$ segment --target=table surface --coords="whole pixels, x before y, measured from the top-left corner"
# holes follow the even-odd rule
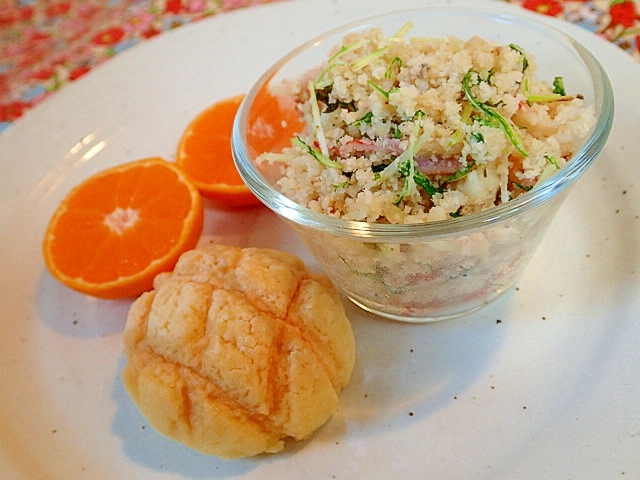
[[[232,10],[280,0],[8,0],[0,0],[0,133],[7,128],[27,111],[73,81],[121,52],[155,36],[189,23]],[[640,61],[640,0],[604,0],[582,1],[538,0],[504,0],[543,14],[559,17],[588,29],[614,43]]]

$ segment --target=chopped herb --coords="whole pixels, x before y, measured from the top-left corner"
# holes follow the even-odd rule
[[[385,46],[359,59],[351,65],[352,69],[355,71],[361,70],[363,68],[384,55],[388,47]]]
[[[467,125],[471,125],[473,122],[472,116],[473,110],[473,106],[470,102],[466,102],[468,103],[465,103],[461,112],[461,121]]]
[[[409,196],[415,187],[415,163],[411,156],[405,163],[399,166],[399,172],[405,179],[402,190],[393,204],[398,205],[404,199]]]
[[[352,123],[352,125],[357,126],[364,123],[365,124],[371,124],[371,120],[374,116],[372,112],[368,112]]]
[[[372,172],[374,172],[376,174],[381,172],[389,165],[387,164],[376,164],[371,166]]]
[[[389,97],[391,93],[398,90],[398,88],[392,88],[392,89],[388,91],[386,91],[381,87],[373,82],[369,80],[368,84],[382,95],[384,96],[386,100],[389,100]]]
[[[524,191],[528,191],[532,189],[533,187],[534,186],[529,186],[523,185],[519,183],[515,182],[513,182],[513,185],[518,188]]]
[[[389,48],[388,46],[385,46],[369,54],[362,57],[356,61],[351,65],[352,69],[356,71],[361,69],[368,65],[377,59],[383,56]],[[412,22],[407,22],[393,35],[392,39],[399,39],[403,37],[413,26]]]
[[[495,128],[501,128],[500,124],[496,120],[495,118],[489,117],[485,117],[477,119],[476,120],[480,125]]]
[[[329,63],[325,68],[319,75],[314,83],[314,87],[317,89],[321,89],[329,86],[333,84],[333,80],[328,75],[331,70],[336,66],[342,64],[338,63]]]
[[[329,63],[337,59],[346,53],[351,51],[362,46],[363,42],[363,40],[359,40],[359,41],[352,43],[353,44],[343,46],[341,49],[328,59]]]
[[[478,143],[484,143],[484,136],[479,132],[471,132],[471,138]]]
[[[403,38],[407,32],[412,28],[413,28],[413,24],[411,21],[407,21],[393,36],[393,38],[398,39]]]
[[[361,46],[363,42],[361,40],[350,45],[343,46],[341,49],[328,59],[327,65],[317,78],[314,84],[316,88],[323,88],[333,83],[332,79],[327,74],[334,68],[339,65],[344,65],[340,62],[333,62],[346,53],[355,49]]]
[[[449,177],[447,178],[445,182],[453,182],[459,180],[463,178],[476,167],[476,163],[472,159],[467,165],[460,168],[454,173]]]
[[[488,72],[487,76],[485,80],[489,85],[491,85],[491,81],[494,74],[495,73],[493,68],[491,68]]]
[[[512,43],[513,44],[509,44],[509,47],[517,52],[523,57],[522,64],[522,72],[526,71],[529,65],[528,59],[524,51],[521,47],[517,45]]]
[[[458,217],[462,216],[462,207],[459,208],[454,212],[449,213],[450,217],[454,218],[458,218]]]
[[[471,82],[473,74],[477,75],[477,72],[470,70],[465,76],[462,83],[462,89],[467,99],[485,118],[484,119],[493,123],[497,122],[501,127],[513,145],[523,156],[528,157],[528,154],[525,148],[511,124],[507,120],[507,119],[490,106],[480,102],[474,97],[471,91]]]
[[[397,65],[400,70],[404,65],[402,60],[398,57],[394,57],[389,64],[385,73],[385,77],[386,79],[390,79],[392,74],[394,64],[395,65]]]
[[[563,96],[567,95],[566,94],[566,91],[564,85],[563,77],[555,77],[553,82],[554,90],[553,88],[553,93]]]
[[[334,185],[334,189],[337,190],[345,188],[348,186],[349,186],[349,181],[344,181],[344,182]]]
[[[448,143],[448,146],[452,146],[459,143],[463,140],[465,136],[464,131],[463,131],[459,129],[455,131],[454,132],[451,136]]]
[[[426,115],[422,110],[418,110],[413,114],[412,119],[413,120],[420,120]]]
[[[440,188],[436,188],[431,182],[428,177],[426,177],[421,171],[416,171],[414,175],[414,180],[416,184],[422,188],[426,192],[429,197],[431,197],[437,193],[441,193],[443,190]]]
[[[542,95],[537,95],[525,94],[525,98],[529,104],[534,103],[554,102],[561,101],[566,101],[571,100],[576,97],[570,96],[554,94]]]
[[[380,182],[387,180],[397,173],[406,179],[402,190],[394,203],[398,204],[412,192],[417,184],[422,181],[418,172],[415,168],[414,156],[415,152],[420,150],[426,141],[428,136],[426,132],[421,133],[422,127],[421,119],[425,114],[421,111],[417,111],[414,116],[416,120],[416,124],[410,138],[408,148],[397,157],[378,174],[376,176],[377,181]],[[431,183],[427,180],[424,184],[428,186]]]
[[[415,188],[416,183],[415,178],[416,174],[414,156],[419,138],[422,127],[422,118],[426,115],[420,110],[415,112],[413,117],[416,123],[415,124],[412,137],[410,139],[409,144],[407,149],[408,153],[408,158],[405,165],[397,165],[402,175],[404,170],[405,181],[402,190],[397,201],[398,204],[405,198],[411,194]]]
[[[343,166],[337,162],[333,161],[327,156],[323,154],[303,141],[300,137],[297,137],[291,140],[293,144],[312,156],[314,158],[321,164],[326,167],[332,168],[336,168],[342,170]]]
[[[564,88],[562,77],[555,77],[554,84],[553,82],[554,88],[552,94],[537,95],[529,93],[529,82],[527,78],[524,79],[523,86],[523,92],[527,101],[529,104],[534,103],[550,102],[571,100],[575,97],[566,95]]]
[[[410,173],[410,163],[408,159],[398,166],[398,173],[403,177],[408,177]]]
[[[308,89],[310,96],[309,100],[312,112],[313,124],[315,133],[322,155],[328,158],[328,148],[320,116],[320,112],[317,98],[316,97],[316,92],[313,81],[309,81],[308,85]]]
[[[556,167],[558,170],[561,168],[556,158],[552,156],[546,155],[545,156],[546,161]]]

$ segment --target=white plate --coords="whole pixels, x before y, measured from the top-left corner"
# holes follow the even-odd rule
[[[582,479],[640,478],[640,168],[640,112],[639,67],[624,52],[576,26],[548,19],[586,44],[606,66],[616,91],[616,119],[612,135],[600,160],[575,187],[520,284],[491,307],[467,318],[430,325],[406,325],[374,318],[348,305],[358,343],[358,365],[337,414],[308,441],[289,446],[284,454],[231,462],[200,455],[157,434],[137,411],[122,388],[120,373],[124,361],[120,336],[129,303],[93,300],[65,289],[45,272],[39,245],[52,210],[73,184],[104,167],[155,154],[171,159],[180,134],[189,119],[213,101],[246,91],[257,74],[296,44],[341,23],[381,11],[427,4],[417,0],[299,0],[240,10],[177,29],[123,53],[31,111],[0,136],[0,322],[0,479],[114,479],[295,478]],[[205,233],[229,244],[278,247],[298,254],[313,265],[306,251],[273,215],[262,209],[235,212],[209,209]],[[512,5],[489,2],[496,8],[512,12]]]

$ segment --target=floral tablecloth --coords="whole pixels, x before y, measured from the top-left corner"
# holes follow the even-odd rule
[[[27,110],[40,102],[69,82],[73,81],[120,52],[165,31],[226,11],[279,0],[0,0],[0,133]],[[505,0],[527,9],[562,18],[588,29],[616,44],[640,61],[640,0],[603,0],[581,1],[539,0]]]

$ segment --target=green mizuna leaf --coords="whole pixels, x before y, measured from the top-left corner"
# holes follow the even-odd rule
[[[292,139],[292,143],[299,148],[310,155],[314,158],[321,164],[326,167],[342,170],[343,166],[339,163],[330,159],[329,157],[323,154],[306,143],[299,137],[295,137],[297,138]]]
[[[471,92],[471,87],[472,77],[478,73],[470,70],[465,76],[462,83],[462,89],[467,99],[486,119],[497,123],[503,130],[513,145],[523,156],[528,157],[528,154],[518,135],[509,121],[492,107],[477,100]]]

